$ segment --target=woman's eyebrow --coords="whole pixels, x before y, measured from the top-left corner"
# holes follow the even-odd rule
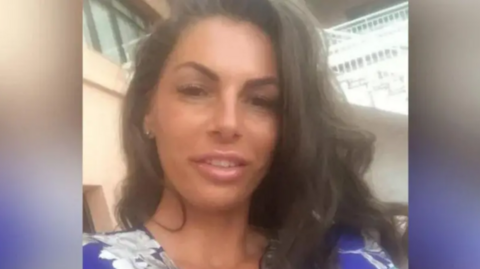
[[[183,63],[178,65],[175,69],[176,70],[183,68],[188,67],[192,68],[203,74],[212,80],[217,82],[220,81],[220,77],[213,71],[207,67],[201,64],[196,62],[191,61],[189,62]]]
[[[252,79],[248,80],[244,85],[244,87],[245,89],[250,88],[256,88],[269,85],[278,86],[278,79],[275,77],[271,76],[267,76],[267,77]]]
[[[196,70],[204,75],[210,79],[216,82],[220,81],[219,75],[209,68],[197,62],[190,61],[178,65],[175,69],[176,70],[187,67],[192,68]],[[266,77],[251,79],[245,82],[244,88],[256,88],[269,85],[278,86],[279,83],[277,78],[274,76],[266,76]]]

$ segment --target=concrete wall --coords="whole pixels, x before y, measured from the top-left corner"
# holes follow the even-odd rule
[[[124,175],[124,167],[120,145],[119,118],[121,98],[87,84],[83,84],[83,182],[85,186],[92,187],[87,190],[87,200],[93,192],[97,192],[89,203],[97,230],[101,229],[111,230],[113,223],[95,222],[100,217],[103,219],[104,210],[96,216],[93,208],[108,206],[109,217],[113,221],[113,206],[116,200],[116,188],[119,182]]]
[[[85,196],[91,212],[96,231],[111,231],[116,225],[113,214],[118,183],[123,177],[125,172],[120,143],[120,113],[122,98],[126,88],[126,74],[121,68],[98,53],[88,48],[84,44],[83,55],[83,181]]]
[[[377,126],[372,128],[377,137],[375,160],[372,166],[372,186],[380,198],[387,201],[402,202],[408,202],[408,130],[396,131],[381,126]]]
[[[120,115],[123,96],[127,87],[127,74],[120,66],[110,61],[99,53],[89,48],[85,43],[83,49],[83,189],[92,217],[96,231],[111,231],[117,227],[114,215],[114,209],[118,196],[119,184],[124,176],[125,172],[120,136]],[[168,16],[169,11],[165,0],[131,0],[132,3],[152,21]]]
[[[369,108],[361,107],[355,107],[355,114],[357,118],[357,122],[364,128],[374,133],[377,138],[375,155],[373,164],[367,178],[378,197],[385,201],[400,202],[408,203],[408,116],[390,113]]]

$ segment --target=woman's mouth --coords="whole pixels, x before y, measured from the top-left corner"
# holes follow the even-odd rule
[[[247,161],[240,154],[233,152],[223,152],[218,151],[209,153],[196,156],[190,159],[194,164],[196,168],[203,177],[211,181],[218,183],[229,183],[237,181],[241,179],[245,172],[245,169],[247,165]]]
[[[213,159],[208,159],[210,160],[206,160],[205,163],[218,167],[221,167],[226,168],[240,166],[239,163],[234,162],[225,160]]]

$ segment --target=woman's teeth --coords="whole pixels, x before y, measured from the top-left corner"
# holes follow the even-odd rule
[[[211,165],[221,167],[227,168],[230,167],[238,166],[239,165],[233,162],[222,160],[207,160],[206,162]]]

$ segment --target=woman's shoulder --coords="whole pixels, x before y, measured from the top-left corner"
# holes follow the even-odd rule
[[[161,246],[153,238],[146,229],[139,228],[131,230],[107,233],[89,234],[83,234],[83,269],[90,269],[142,268],[143,265],[152,265],[156,268],[175,268],[170,266],[170,260],[166,256]],[[389,256],[382,247],[378,244],[378,240],[373,235],[362,232],[357,232],[350,229],[339,229],[335,231],[336,244],[338,251],[338,256],[339,268],[344,269],[396,269]]]
[[[152,268],[167,268],[162,258],[163,251],[161,247],[146,230],[141,228],[123,231],[106,233],[88,234],[83,234],[83,269],[105,269],[128,268],[147,268],[141,266],[155,266]]]
[[[393,263],[390,257],[384,249],[378,244],[379,240],[373,233],[357,232],[356,230],[344,227],[337,226],[330,231],[327,244],[331,245],[336,251],[334,254],[337,266],[340,269],[399,269]],[[273,239],[270,243],[263,261],[263,268],[272,268],[272,262],[279,243],[278,239]],[[316,266],[308,267],[305,268],[316,268]]]
[[[92,234],[84,233],[82,242],[84,248],[93,245],[109,246],[126,247],[132,243],[143,243],[147,242],[152,241],[150,234],[144,229],[139,228],[133,229],[119,231],[100,233],[96,233]]]
[[[338,232],[337,237],[338,261],[341,269],[398,269],[393,263],[390,257],[383,248],[379,245],[377,237],[373,233],[359,232],[349,229],[342,229]]]

